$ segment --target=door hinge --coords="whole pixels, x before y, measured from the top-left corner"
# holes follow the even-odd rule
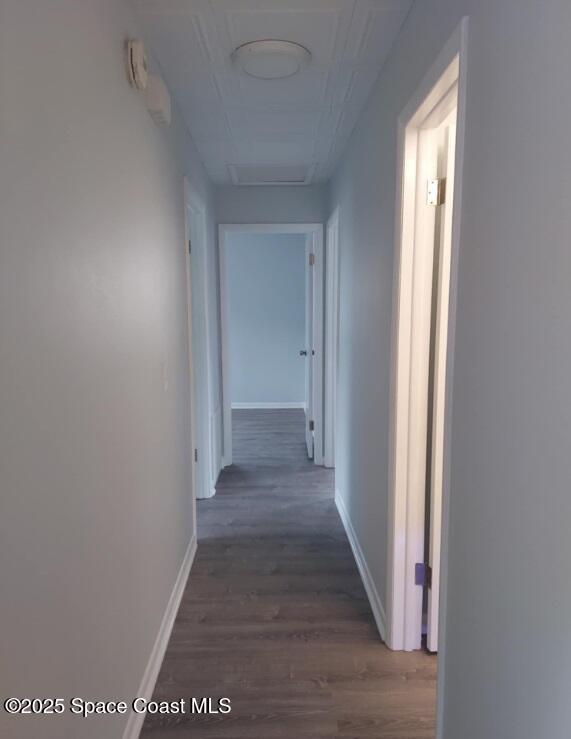
[[[315,422],[312,420],[310,420],[309,423],[309,429],[310,431],[314,431],[315,427]]]
[[[315,255],[314,253],[310,253],[309,256],[309,264],[310,266],[314,266],[315,262]]]
[[[445,203],[446,191],[446,178],[438,179],[429,180],[427,184],[427,205],[438,206]]]
[[[423,587],[432,588],[432,569],[429,564],[423,563],[415,563],[415,584]]]
[[[194,461],[197,462],[198,462],[198,450],[196,447],[194,450]]]
[[[188,253],[191,254],[192,244],[191,246],[191,241],[189,238],[188,243]]]

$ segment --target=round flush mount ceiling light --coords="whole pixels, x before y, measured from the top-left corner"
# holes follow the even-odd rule
[[[281,79],[290,77],[298,73],[308,64],[311,54],[308,49],[299,44],[290,41],[269,39],[250,42],[242,45],[235,50],[232,56],[234,64],[245,73],[253,77],[261,79]]]

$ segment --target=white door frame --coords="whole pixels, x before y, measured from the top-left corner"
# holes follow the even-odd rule
[[[314,257],[314,238],[308,233],[305,237],[305,245],[304,254],[305,260],[304,269],[305,273],[304,277],[305,287],[304,296],[305,304],[304,351],[305,355],[304,366],[304,414],[306,451],[309,459],[315,459],[315,433],[311,426],[311,421],[315,418],[314,399],[314,353],[313,349],[314,343],[313,339],[314,327],[314,297],[315,269],[310,265]]]
[[[187,178],[184,178],[184,197],[187,234],[195,227],[200,235],[196,242],[192,242],[193,269],[191,274],[189,246],[186,242],[186,256],[188,275],[192,274],[196,293],[194,302],[202,307],[201,313],[194,317],[195,331],[193,336],[194,350],[193,383],[200,377],[202,386],[193,388],[194,396],[200,395],[202,402],[202,413],[195,413],[195,424],[194,447],[192,451],[196,482],[196,498],[208,498],[214,495],[216,481],[213,477],[214,463],[213,455],[212,405],[210,346],[210,328],[206,231],[206,213],[204,204],[191,190]],[[196,372],[196,361],[204,362],[201,373]],[[198,463],[195,462],[194,449],[197,449]],[[188,295],[192,300],[192,285]],[[189,312],[192,317],[192,305]]]
[[[194,382],[195,378],[193,341],[192,332],[192,277],[190,255],[188,245],[188,238],[190,231],[190,226],[188,210],[189,190],[188,182],[185,176],[183,183],[184,197],[184,245],[187,312],[188,356],[190,386],[189,390],[190,408],[190,435],[188,451],[190,460],[191,478],[191,505],[193,521],[192,537],[196,540],[197,532],[196,496],[197,476],[194,451],[197,435]]]
[[[416,609],[419,586],[414,585],[414,565],[419,551],[419,538],[424,544],[424,489],[415,484],[418,477],[416,471],[426,459],[426,439],[420,434],[409,434],[421,424],[420,415],[424,411],[418,388],[413,382],[415,371],[426,362],[425,352],[430,349],[414,342],[418,333],[413,330],[415,240],[422,239],[424,223],[415,222],[415,198],[418,192],[417,151],[421,123],[456,83],[458,87],[451,268],[444,432],[443,496],[440,603],[446,604],[448,529],[450,486],[450,434],[457,279],[462,197],[464,134],[466,115],[466,98],[468,19],[464,18],[422,81],[398,119],[397,180],[393,313],[389,480],[388,575],[387,602],[388,629],[387,645],[394,650],[416,649],[420,639]],[[445,605],[441,607],[439,630],[440,653],[438,683],[442,685],[445,647]],[[441,693],[439,689],[438,716],[442,715]]]
[[[313,400],[315,412],[315,435],[314,462],[319,465],[323,465],[323,333],[324,329],[323,300],[324,263],[323,256],[323,224],[315,223],[274,223],[270,224],[250,223],[248,224],[219,224],[219,249],[220,309],[221,333],[222,391],[223,397],[223,456],[222,463],[225,467],[232,464],[232,415],[231,410],[228,335],[227,263],[226,254],[228,246],[227,236],[231,233],[294,234],[305,234],[312,237],[315,256],[315,287],[313,299],[313,309],[315,334],[314,341],[314,365],[316,369],[313,386]]]
[[[337,389],[338,351],[339,319],[339,210],[337,206],[326,224],[326,285],[325,308],[325,353],[324,360],[325,370],[324,444],[324,465],[331,468],[335,467],[335,456]]]
[[[433,301],[434,323],[433,373],[431,404],[430,487],[428,561],[431,571],[431,584],[428,590],[427,637],[427,650],[438,652],[438,637],[441,551],[443,447],[446,404],[446,370],[449,309],[450,273],[450,256],[454,193],[452,186],[440,210],[440,228],[436,235],[439,240],[438,259],[433,268],[433,282],[436,293]],[[447,114],[441,105],[437,111],[445,116],[437,130],[436,147],[436,168],[439,176],[444,176],[449,184],[454,181],[457,103],[457,85],[448,103],[455,106]]]

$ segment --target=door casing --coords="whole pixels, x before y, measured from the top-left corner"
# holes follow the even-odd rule
[[[418,550],[419,521],[424,535],[424,488],[411,484],[411,474],[426,462],[426,438],[409,434],[419,418],[411,418],[411,410],[423,413],[423,403],[414,401],[415,388],[411,379],[414,363],[419,361],[414,342],[413,310],[413,285],[415,246],[427,225],[416,222],[415,199],[419,191],[417,150],[421,125],[453,86],[457,85],[457,116],[450,280],[450,291],[446,371],[443,452],[441,568],[437,726],[437,737],[442,736],[442,685],[444,678],[446,639],[446,598],[449,506],[450,492],[450,429],[451,423],[458,256],[460,244],[460,217],[462,209],[462,191],[467,69],[468,18],[464,18],[428,71],[398,119],[395,249],[393,292],[392,374],[391,385],[387,577],[387,644],[392,650],[416,649],[419,637],[417,614],[418,595],[414,593],[414,565]],[[425,345],[421,352],[430,350]]]
[[[186,260],[188,277],[191,281],[188,294],[191,301],[189,312],[192,321],[191,336],[193,355],[194,445],[192,452],[194,470],[196,498],[208,498],[214,496],[217,473],[213,439],[215,432],[213,428],[212,387],[210,352],[210,328],[206,231],[206,214],[204,204],[193,195],[185,177],[184,184],[185,214],[187,241],[186,246]],[[192,257],[188,252],[188,239],[192,240]],[[197,449],[198,463],[194,457],[194,449]]]
[[[251,223],[247,224],[220,224],[218,233],[220,298],[221,348],[223,411],[223,452],[222,463],[224,467],[232,465],[232,413],[230,391],[230,364],[228,346],[227,253],[230,233],[305,234],[308,240],[308,247],[316,257],[313,267],[313,284],[311,314],[313,318],[313,349],[315,353],[308,361],[313,362],[312,395],[312,402],[314,414],[314,462],[319,465],[323,465],[323,362],[324,318],[324,267],[323,224],[317,223],[274,223],[270,224]]]
[[[324,401],[324,465],[331,468],[335,467],[335,451],[337,404],[339,320],[339,208],[337,207],[329,219],[326,226],[325,267],[326,274],[325,279],[325,356],[324,360],[325,370]]]
[[[439,208],[438,228],[434,232],[439,245],[434,247],[436,258],[433,267],[432,323],[433,327],[431,366],[432,385],[429,389],[429,435],[430,475],[426,482],[429,492],[429,509],[426,513],[428,541],[424,544],[431,572],[431,583],[427,591],[427,649],[432,652],[438,652],[438,638],[442,505],[443,450],[446,394],[446,367],[449,309],[451,232],[454,196],[453,189],[457,107],[447,112],[451,103],[457,102],[457,88],[451,91],[451,100],[447,100],[445,106],[439,106],[436,110],[443,119],[435,130],[435,137],[432,145],[436,155],[435,168],[439,177],[443,176],[450,185],[445,196],[445,201]]]
[[[303,349],[305,353],[304,393],[305,437],[307,454],[309,459],[314,459],[315,453],[315,444],[314,431],[311,427],[311,422],[314,418],[314,357],[313,353],[314,339],[314,322],[313,318],[314,308],[314,267],[312,263],[315,258],[313,239],[311,235],[307,233],[305,247],[305,341]]]
[[[188,354],[190,386],[189,390],[190,408],[190,437],[187,451],[190,459],[191,485],[190,491],[193,525],[192,536],[196,540],[197,532],[197,515],[196,508],[197,474],[194,451],[196,447],[197,431],[197,422],[195,404],[195,378],[194,355],[192,324],[193,319],[192,302],[192,269],[188,243],[190,236],[190,223],[188,210],[190,199],[190,194],[188,181],[185,177],[183,182],[185,238],[183,247],[185,255],[185,266],[187,310]]]

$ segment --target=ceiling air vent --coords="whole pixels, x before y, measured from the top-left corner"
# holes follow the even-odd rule
[[[229,169],[234,185],[304,185],[309,184],[314,170],[314,165],[237,165],[229,164]]]

